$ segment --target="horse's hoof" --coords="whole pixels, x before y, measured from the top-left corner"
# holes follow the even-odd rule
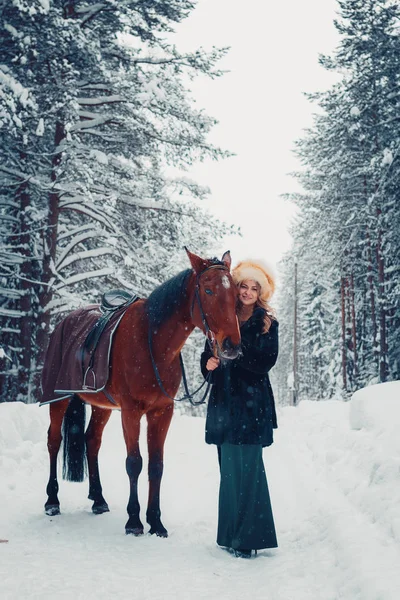
[[[45,514],[49,516],[53,516],[61,514],[60,513],[60,509],[59,505],[48,505],[46,506],[45,507]]]
[[[162,526],[160,527],[153,527],[149,530],[149,534],[152,535],[156,534],[155,535],[162,538],[167,538],[168,536],[168,531]]]
[[[125,531],[127,535],[141,536],[144,532],[144,528],[142,523],[138,517],[131,516],[128,520],[125,525]]]
[[[92,512],[97,515],[102,514],[106,512],[109,512],[109,508],[107,503],[106,502],[98,504],[94,503],[92,507]]]
[[[137,528],[126,528],[125,531],[126,535],[129,535],[140,536],[144,534],[144,529],[139,527],[135,527]]]

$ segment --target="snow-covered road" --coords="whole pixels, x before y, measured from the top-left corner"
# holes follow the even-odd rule
[[[250,561],[234,558],[215,545],[218,484],[218,468],[215,448],[204,444],[204,419],[175,415],[167,441],[162,497],[163,520],[169,531],[168,540],[147,536],[136,538],[124,534],[128,485],[124,464],[125,455],[119,413],[115,413],[106,429],[100,457],[104,494],[111,508],[110,513],[94,517],[87,495],[87,484],[60,483],[61,516],[47,518],[43,512],[48,471],[46,445],[47,409],[19,404],[0,405],[0,538],[10,540],[0,544],[0,595],[3,600],[30,599],[122,599],[145,600],[158,598],[244,600],[257,597],[270,600],[398,600],[400,593],[399,459],[374,432],[350,430],[349,405],[338,402],[303,402],[298,408],[281,408],[275,444],[264,453],[280,548],[262,551]],[[147,488],[145,464],[140,481],[140,495],[144,516]]]

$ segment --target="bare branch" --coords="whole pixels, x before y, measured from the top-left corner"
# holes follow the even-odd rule
[[[84,260],[90,258],[95,258],[106,255],[111,255],[120,256],[119,251],[114,248],[110,247],[103,247],[101,248],[97,248],[76,253],[67,258],[60,264],[58,268],[61,269],[66,267],[75,262],[80,260]]]
[[[116,119],[109,115],[98,116],[98,117],[91,120],[78,122],[71,126],[70,131],[78,131],[87,129],[99,126],[108,123],[116,124],[117,125],[121,123],[121,120]]]
[[[93,205],[89,207],[89,206],[81,204],[75,204],[76,200],[79,200],[79,196],[73,199],[73,202],[65,202],[60,206],[60,210],[73,210],[79,213],[84,214],[88,216],[92,219],[96,220],[102,223],[110,230],[119,233],[115,225],[95,207]]]
[[[94,18],[97,14],[103,10],[110,10],[111,8],[110,6],[104,3],[99,3],[92,6],[80,7],[76,7],[75,12],[78,14],[83,14],[87,13],[83,18],[81,22],[81,28],[90,20]]]
[[[79,105],[103,105],[115,103],[120,102],[125,102],[126,100],[125,98],[119,95],[111,95],[109,96],[100,96],[96,98],[77,98],[76,100]]]
[[[67,279],[66,279],[64,283],[57,284],[54,288],[58,290],[64,287],[72,285],[91,278],[103,277],[109,275],[113,275],[115,272],[115,267],[110,267],[102,269],[96,271],[92,271],[78,274]]]

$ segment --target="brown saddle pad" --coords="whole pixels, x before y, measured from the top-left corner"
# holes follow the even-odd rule
[[[88,335],[102,315],[99,305],[91,305],[72,312],[56,326],[50,337],[50,341],[42,374],[42,404],[52,400],[67,397],[79,392],[92,393],[100,391],[105,388],[109,375],[109,362],[113,336],[125,312],[126,306],[113,313],[93,351],[83,351],[83,346]]]

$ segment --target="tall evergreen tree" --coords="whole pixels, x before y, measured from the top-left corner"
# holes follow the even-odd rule
[[[185,81],[197,75],[220,76],[216,63],[225,50],[200,51],[183,55],[164,38],[195,6],[187,0],[104,2],[69,0],[20,0],[16,3],[3,3],[1,44],[5,54],[0,70],[1,135],[0,164],[3,190],[0,203],[0,223],[3,230],[0,315],[3,319],[2,342],[4,356],[0,361],[3,382],[2,399],[25,399],[37,395],[39,373],[49,334],[51,315],[92,299],[103,286],[135,286],[139,293],[146,294],[178,263],[176,250],[191,239],[201,251],[215,233],[213,220],[194,204],[176,201],[181,193],[201,198],[206,191],[186,178],[169,176],[169,165],[182,169],[205,156],[220,157],[226,154],[208,143],[206,137],[215,121],[192,106]]]
[[[393,291],[399,289],[396,274],[400,247],[398,197],[400,133],[398,113],[400,74],[398,25],[399,9],[396,4],[382,0],[344,0],[339,2],[342,18],[335,24],[342,38],[334,56],[320,58],[324,66],[341,74],[342,80],[326,93],[310,96],[323,109],[315,118],[313,127],[298,144],[297,152],[305,168],[298,176],[304,192],[292,197],[301,210],[298,222],[293,228],[294,248],[300,262],[305,257],[300,284],[300,342],[302,355],[312,357],[312,386],[302,384],[303,394],[318,397],[329,397],[338,393],[345,395],[370,382],[398,378],[398,298]]]

